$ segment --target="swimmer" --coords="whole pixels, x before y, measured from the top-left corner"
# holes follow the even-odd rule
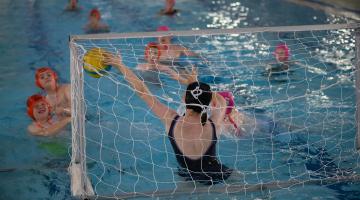
[[[43,90],[46,94],[45,98],[52,108],[52,110],[58,117],[69,116],[71,115],[71,101],[70,88],[70,84],[59,84],[58,81],[58,77],[55,71],[54,71],[49,67],[44,67],[37,69],[35,75],[35,81],[37,86]]]
[[[77,4],[77,0],[69,0],[69,4],[66,6],[65,10],[70,11],[78,11],[80,9]]]
[[[71,117],[68,116],[58,120],[55,115],[51,115],[51,107],[46,98],[38,94],[29,97],[27,101],[27,113],[34,121],[28,126],[28,130],[32,135],[39,136],[49,136],[54,135],[64,128],[71,121]]]
[[[302,67],[306,67],[306,65],[296,61],[291,61],[290,58],[290,50],[288,46],[284,43],[282,43],[277,45],[274,52],[273,51],[274,58],[275,56],[276,63],[271,63],[267,64],[266,68],[269,74],[270,75],[271,75],[277,72],[279,73],[282,72],[288,72],[290,68],[291,65],[297,65]]]
[[[160,10],[160,13],[158,14],[162,15],[166,15],[171,16],[177,13],[179,11],[176,9],[174,9],[175,4],[175,0],[165,0],[165,8]]]
[[[161,54],[159,58],[160,61],[166,63],[172,63],[170,64],[176,63],[179,58],[183,55],[187,57],[197,57],[199,58],[206,63],[208,63],[208,61],[197,53],[191,51],[183,46],[176,44],[172,44],[171,41],[171,36],[163,36],[158,38],[160,53]],[[157,30],[158,31],[170,31],[169,27],[167,26],[159,26]]]
[[[187,84],[189,79],[182,76],[189,76],[188,72],[177,72],[174,70],[170,68],[170,66],[159,63],[159,58],[161,55],[158,44],[153,42],[149,42],[145,49],[145,59],[147,63],[138,64],[136,68],[139,70],[144,71],[164,72],[176,80],[183,84]],[[190,72],[195,74],[195,71]]]
[[[226,111],[224,119],[220,129],[222,133],[227,133],[238,137],[242,135],[243,135],[243,127],[242,127],[247,119],[245,115],[237,110],[235,107],[235,103],[233,95],[230,91],[221,91],[219,92],[215,92],[220,95],[219,96],[223,97],[226,103]],[[183,75],[183,79],[187,79],[179,83],[181,83],[186,85],[190,83],[197,81],[197,76],[198,76],[197,72],[193,67],[192,73]],[[182,116],[184,113],[184,108],[180,106],[178,110],[178,114]],[[212,107],[216,107],[216,102],[211,102]]]
[[[88,24],[84,27],[85,32],[88,33],[102,33],[109,32],[110,30],[109,26],[106,24],[101,22],[101,15],[99,10],[95,8],[90,11],[89,20]]]
[[[245,130],[244,132],[245,120],[247,120],[248,121],[246,116],[235,108],[235,105],[234,98],[231,92],[227,91],[223,91],[219,92],[215,92],[217,93],[222,97],[223,97],[226,103],[226,110],[223,122],[220,127],[221,134],[222,133],[228,135],[232,135],[238,137],[244,135]],[[178,112],[179,116],[184,114],[184,108],[180,106],[177,112]],[[212,107],[216,107],[216,102],[214,101],[215,102],[211,102]]]
[[[217,93],[212,92],[209,85],[201,82],[195,82],[188,84],[185,95],[186,110],[184,116],[179,116],[176,111],[172,109],[165,104],[161,103],[150,91],[143,81],[141,80],[123,63],[120,55],[114,55],[106,53],[104,63],[115,67],[123,74],[125,79],[138,95],[148,105],[150,110],[161,120],[165,128],[175,154],[179,167],[178,175],[189,181],[193,181],[207,185],[211,185],[223,182],[229,178],[233,174],[240,174],[234,170],[227,167],[220,162],[217,156],[216,148],[218,139],[220,135],[220,128],[225,117],[226,107],[225,99]],[[216,102],[216,107],[212,107],[212,114],[210,118],[206,111],[211,107],[210,102]]]
[[[223,121],[222,130],[224,133],[228,133],[235,136],[239,137],[239,136],[243,135],[243,131],[242,126],[244,125],[246,117],[243,113],[239,112],[235,107],[235,105],[234,98],[232,93],[228,91],[220,91],[222,92],[217,92],[225,99],[226,103],[226,111],[225,116]]]

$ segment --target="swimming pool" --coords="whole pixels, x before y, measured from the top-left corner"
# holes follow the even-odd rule
[[[103,19],[110,24],[113,32],[154,31],[158,25],[167,24],[173,29],[182,30],[212,28],[228,28],[237,27],[329,23],[343,22],[346,20],[305,8],[275,0],[271,6],[267,1],[262,2],[244,1],[239,4],[232,1],[192,2],[190,11],[190,1],[178,1],[177,4],[181,12],[179,17],[173,18],[160,17],[152,14],[162,6],[162,1],[156,1],[152,4],[138,1],[133,2],[115,1],[97,1],[81,2],[83,10],[78,13],[63,12],[64,5],[60,2],[42,1],[4,1],[0,3],[4,28],[1,32],[1,43],[3,72],[0,79],[2,93],[1,104],[1,150],[2,168],[7,172],[1,172],[1,199],[47,199],[70,199],[69,178],[66,170],[69,160],[62,150],[50,151],[45,145],[54,142],[29,136],[26,131],[26,127],[30,121],[25,114],[25,98],[38,91],[33,83],[34,70],[39,66],[48,65],[52,66],[59,72],[61,81],[69,82],[69,65],[68,34],[82,34],[81,28],[86,22],[87,10],[97,5],[104,14]],[[261,152],[272,151],[273,146],[266,146],[266,140],[257,140],[259,148],[251,143],[244,142],[242,146],[225,139],[219,145],[223,161],[235,166],[234,162],[231,158],[233,151],[228,151],[222,147],[235,148],[243,157],[236,158],[239,170],[251,172],[255,169],[266,171],[270,169],[276,169],[272,175],[280,179],[285,171],[292,175],[291,169],[303,171],[320,171],[319,176],[334,169],[349,169],[350,173],[354,172],[359,173],[358,165],[359,155],[354,152],[351,139],[355,131],[354,121],[355,117],[353,105],[355,99],[347,93],[353,93],[351,74],[352,68],[338,69],[331,64],[335,61],[330,56],[327,60],[327,65],[333,73],[326,76],[345,80],[341,86],[344,96],[351,97],[342,101],[341,106],[333,101],[322,97],[338,94],[329,94],[309,93],[308,98],[313,110],[318,108],[317,112],[307,117],[300,109],[298,122],[315,123],[318,114],[327,109],[329,122],[333,122],[333,114],[341,114],[343,125],[339,126],[335,125],[327,127],[336,133],[341,131],[344,142],[338,143],[321,133],[315,136],[294,134],[280,134],[273,137],[273,143],[281,153],[275,154],[279,159],[262,160]],[[126,182],[123,191],[149,191],[159,188],[171,188],[175,185],[163,183],[173,177],[171,169],[176,166],[173,157],[163,144],[167,143],[159,127],[143,128],[140,122],[138,129],[140,134],[134,134],[136,130],[131,131],[133,138],[120,148],[133,149],[135,157],[147,162],[133,163],[134,156],[129,156],[128,160],[122,167]],[[228,198],[276,198],[283,199],[296,198],[298,194],[308,193],[309,197],[351,199],[359,196],[359,184],[338,183],[327,187],[311,186],[292,188],[291,192],[280,190],[271,194],[262,192],[239,196],[234,195]],[[268,82],[263,76],[253,76],[245,86],[233,89],[238,93],[238,105],[253,105],[254,101],[261,100],[255,87],[250,87],[253,81],[265,87]],[[89,173],[98,175],[104,174],[105,181],[117,186],[120,176],[111,176],[114,172],[105,170],[101,164],[89,164]],[[130,174],[141,174],[143,178],[163,172],[164,176],[155,176],[159,184],[149,184],[145,181],[135,184],[139,180]],[[157,147],[158,154],[151,158],[147,157],[140,146],[133,148],[133,142],[137,138],[144,148]],[[277,109],[286,110],[290,104],[283,107],[256,107],[254,113],[261,115]],[[269,179],[268,174],[255,173],[248,179],[249,183]],[[113,192],[113,189],[100,182],[95,188],[104,194]],[[112,160],[119,161],[112,152],[104,152],[103,163],[107,163]],[[59,146],[70,143],[66,135],[55,139]],[[238,71],[230,65],[231,70],[243,77],[248,71]],[[113,143],[121,138],[111,138],[102,144]],[[156,168],[150,163],[157,163],[163,166],[169,165],[170,167]],[[314,74],[314,84],[319,82],[320,76]],[[143,105],[134,97],[132,105]],[[149,136],[144,137],[141,131],[150,130]],[[223,6],[232,4],[231,9],[226,10]],[[263,93],[263,99],[269,99],[267,94]],[[282,86],[281,80],[273,83]],[[289,13],[285,20],[282,14]],[[300,156],[294,156],[295,152],[299,152]],[[286,115],[278,118],[288,119]],[[140,16],[150,16],[147,18],[140,18]],[[127,113],[132,117],[133,111]],[[332,105],[335,111],[329,110]],[[209,198],[202,195],[198,198]],[[252,73],[260,74],[260,70]],[[279,162],[283,158],[287,162]],[[296,72],[294,78],[300,75]],[[224,198],[215,195],[214,198]],[[241,20],[229,21],[236,18]],[[302,17],[300,23],[298,16]],[[259,161],[254,163],[254,158]],[[123,127],[129,127],[127,123]],[[287,148],[290,144],[293,148]],[[146,170],[150,167],[151,171]]]

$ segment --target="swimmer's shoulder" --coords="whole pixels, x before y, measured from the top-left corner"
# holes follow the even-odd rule
[[[34,122],[30,124],[27,128],[28,132],[32,135],[38,136],[42,134],[41,133],[42,129],[40,128],[34,123]]]

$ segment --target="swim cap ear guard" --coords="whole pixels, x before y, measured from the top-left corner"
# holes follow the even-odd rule
[[[180,116],[184,116],[186,112],[186,105],[187,104],[181,103],[177,109],[177,114]],[[210,118],[212,113],[211,114],[211,109],[209,106],[205,108],[204,109],[202,112],[202,113],[206,113],[207,114],[207,118]]]
[[[207,119],[209,119],[211,116],[211,107],[210,106],[206,106],[205,109],[204,107],[202,113],[205,113],[207,115]]]
[[[159,59],[161,55],[161,54],[158,44],[154,42],[149,42],[151,43],[148,43],[145,49],[145,53],[144,56],[146,60],[149,58],[150,50],[152,48],[156,48],[157,50],[157,52],[158,56],[157,54],[157,59]]]
[[[180,116],[184,116],[186,111],[186,105],[182,103],[181,103],[177,109],[177,114]]]

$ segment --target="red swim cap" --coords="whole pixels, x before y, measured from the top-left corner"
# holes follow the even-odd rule
[[[95,8],[90,11],[90,16],[93,16],[96,17],[99,21],[101,17],[100,11],[97,9]]]
[[[170,28],[167,26],[159,26],[157,29],[157,31],[170,31]]]
[[[34,120],[35,120],[34,114],[33,113],[33,109],[36,103],[42,101],[47,105],[49,112],[50,114],[51,112],[51,107],[49,103],[48,102],[45,97],[39,94],[37,94],[30,96],[27,100],[27,113],[29,116],[30,117]]]
[[[158,54],[157,59],[159,59],[161,54],[160,51],[160,49],[157,43],[153,42],[149,42],[151,43],[148,43],[145,49],[145,59],[147,60],[149,56],[150,50],[152,48],[156,48],[158,50]]]
[[[58,79],[58,77],[55,71],[54,71],[49,67],[42,67],[38,69],[37,68],[35,75],[35,82],[38,87],[42,89],[44,89],[39,80],[40,78],[40,74],[44,72],[49,71],[53,76],[55,80],[56,83]]]

